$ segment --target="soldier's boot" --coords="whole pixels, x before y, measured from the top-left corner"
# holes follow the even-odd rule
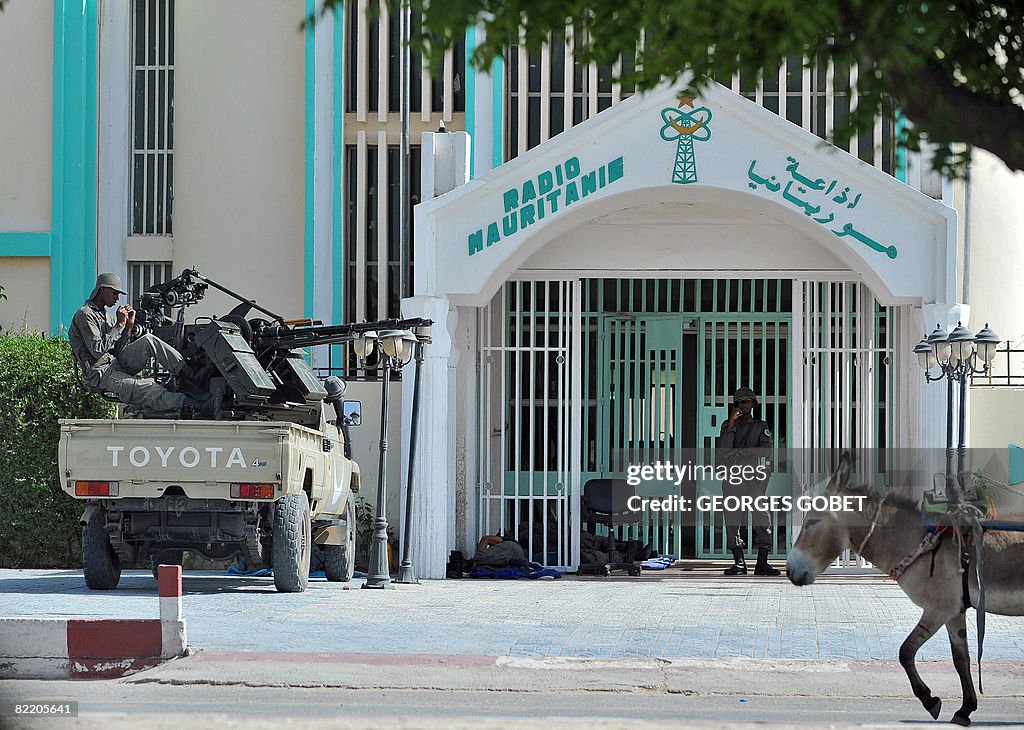
[[[768,563],[768,557],[769,551],[765,548],[758,548],[757,562],[754,570],[754,574],[760,576],[780,576],[782,572],[775,568]]]
[[[732,550],[734,561],[734,565],[723,571],[724,575],[728,576],[747,575],[747,567],[744,556],[743,548],[737,547]]]

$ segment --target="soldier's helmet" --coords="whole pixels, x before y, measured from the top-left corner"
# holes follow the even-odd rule
[[[736,390],[733,396],[733,402],[734,404],[744,400],[753,400],[756,406],[760,403],[755,393],[752,389],[745,387],[741,387]]]
[[[94,298],[102,287],[106,287],[114,290],[123,295],[127,294],[123,287],[120,277],[114,273],[102,273],[97,276],[95,287],[89,297],[90,300]]]

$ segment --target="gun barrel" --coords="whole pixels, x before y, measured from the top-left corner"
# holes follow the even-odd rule
[[[290,348],[314,345],[323,345],[336,344],[356,339],[360,334],[391,329],[404,330],[432,326],[432,320],[420,318],[394,319],[339,325],[319,325],[294,327],[276,326],[265,326],[254,334],[254,338],[259,344],[259,350],[269,346]]]

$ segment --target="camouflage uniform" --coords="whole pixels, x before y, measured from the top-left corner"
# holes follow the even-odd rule
[[[90,298],[74,315],[69,333],[73,356],[81,364],[86,382],[91,388],[115,393],[121,401],[152,411],[179,411],[186,402],[186,395],[169,391],[151,378],[138,378],[138,374],[152,357],[163,367],[175,375],[182,369],[183,359],[175,349],[148,333],[130,344],[126,333],[116,327],[116,321]]]
[[[772,441],[767,422],[751,417],[737,420],[733,429],[727,428],[728,420],[722,423],[718,444],[720,463],[731,467],[751,466],[756,468],[761,458],[771,455]],[[772,550],[770,513],[754,510],[752,514],[753,530],[752,540],[755,548]],[[728,549],[741,548],[746,545],[742,537],[746,534],[746,511],[726,513]],[[723,497],[739,497],[747,495],[754,497],[764,496],[767,484],[756,478],[735,485],[726,480],[722,484]]]

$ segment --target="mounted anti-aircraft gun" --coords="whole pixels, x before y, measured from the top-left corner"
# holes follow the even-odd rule
[[[330,397],[324,383],[320,381],[298,348],[344,343],[370,331],[419,328],[431,324],[423,319],[389,320],[342,325],[322,325],[309,320],[288,320],[191,269],[186,269],[176,278],[150,288],[137,299],[135,337],[150,333],[176,348],[196,374],[191,381],[183,380],[168,386],[197,399],[213,398],[215,420],[244,420],[258,418],[276,418],[313,426],[319,425],[322,402]],[[238,300],[239,304],[226,314],[185,324],[185,308],[203,300],[210,286]],[[179,308],[174,320],[163,312],[168,308]],[[253,310],[268,318],[250,318]]]
[[[306,588],[314,544],[321,548],[326,579],[345,582],[353,576],[355,548],[355,499],[360,486],[360,466],[352,459],[343,407],[344,383],[334,376],[320,381],[299,348],[372,340],[371,332],[383,329],[393,343],[411,338],[420,349],[429,339],[430,320],[412,319],[323,326],[309,320],[289,321],[188,268],[173,280],[149,288],[138,300],[132,337],[149,334],[176,348],[189,366],[164,385],[203,403],[214,418],[181,418],[178,413],[142,412],[143,418],[61,420],[59,463],[62,489],[87,505],[83,516],[83,567],[87,586],[105,591],[116,587],[123,567],[181,563],[186,550],[217,561],[240,558],[246,568],[272,568],[277,589],[288,593]],[[202,300],[212,286],[240,302],[226,315],[185,321],[185,309]],[[333,405],[334,417],[322,406]],[[174,319],[166,313],[177,308]]]

